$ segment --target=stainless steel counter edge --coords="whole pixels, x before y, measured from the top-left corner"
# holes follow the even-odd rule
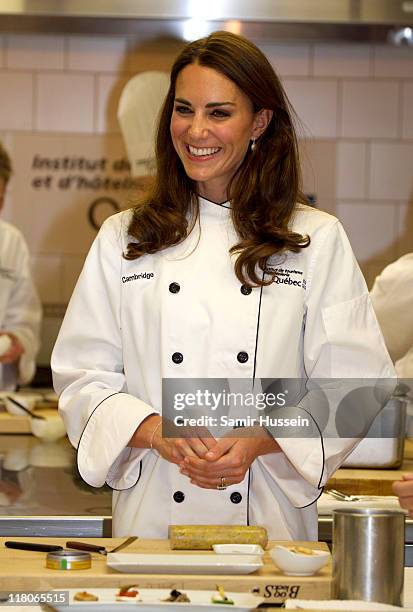
[[[112,516],[38,516],[34,517],[20,516],[4,516],[0,518],[0,536],[39,537],[61,537],[86,538],[111,537],[112,523]]]
[[[8,535],[39,537],[48,537],[52,536],[61,537],[73,536],[80,537],[111,537],[112,521],[112,516],[0,516],[0,536],[10,536]],[[318,517],[318,536],[320,541],[331,542],[332,536],[332,517],[327,515]],[[406,542],[413,545],[413,519],[406,519]]]

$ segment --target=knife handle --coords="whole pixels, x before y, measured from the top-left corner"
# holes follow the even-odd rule
[[[79,550],[91,552],[97,552],[101,554],[106,554],[106,547],[102,546],[86,543],[74,541],[69,541],[67,542],[66,543],[66,548],[76,549]]]
[[[52,545],[36,543],[21,542],[15,541],[6,541],[5,544],[6,547],[15,549],[35,551],[44,552],[53,552],[63,550],[63,547],[58,545]]]

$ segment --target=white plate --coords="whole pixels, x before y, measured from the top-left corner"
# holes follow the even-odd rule
[[[125,553],[109,553],[107,557],[107,565],[113,569],[122,572],[147,574],[151,573],[174,574],[230,574],[234,575],[251,573],[262,567],[263,563],[260,557],[251,555],[227,555],[205,554],[147,554]]]
[[[97,612],[109,612],[113,610],[130,609],[130,605],[139,607],[139,612],[154,612],[158,609],[163,608],[176,611],[184,609],[189,612],[204,612],[209,608],[221,610],[223,608],[238,612],[253,610],[263,599],[250,593],[227,593],[228,597],[234,601],[234,605],[222,604],[212,604],[211,601],[214,591],[178,589],[187,594],[191,601],[187,603],[164,602],[159,601],[169,596],[170,589],[138,589],[142,599],[142,602],[116,602],[116,595],[119,589],[109,588],[83,588],[69,589],[69,605],[53,604],[53,608],[58,611],[67,612],[77,609],[85,609]],[[74,594],[80,591],[86,591],[99,597],[99,602],[78,602],[73,600]]]
[[[263,556],[264,552],[263,548],[259,545],[249,544],[214,544],[213,547],[214,552],[218,554],[238,554],[246,555],[244,554]]]

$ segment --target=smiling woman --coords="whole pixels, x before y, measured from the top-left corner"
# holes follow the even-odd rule
[[[173,145],[182,162],[186,175],[198,184],[198,194],[214,202],[225,202],[228,198],[228,186],[242,163],[252,140],[255,147],[255,141],[265,130],[272,116],[272,111],[263,109],[254,114],[251,101],[233,82],[215,70],[198,64],[190,64],[179,73],[176,84],[175,104],[171,122],[171,132]]]
[[[218,32],[186,46],[173,64],[170,86],[161,113],[156,143],[157,177],[152,194],[135,208],[128,232],[137,240],[128,245],[126,257],[131,259],[178,243],[186,238],[195,223],[199,212],[198,201],[199,195],[215,203],[232,202],[232,218],[240,240],[230,250],[238,255],[234,272],[241,282],[261,286],[271,283],[275,277],[264,279],[261,272],[269,257],[286,249],[297,253],[309,244],[309,238],[289,229],[289,221],[297,203],[308,203],[300,188],[300,172],[297,142],[292,120],[293,112],[279,79],[267,59],[257,47],[242,37],[224,32]]]
[[[306,205],[300,189],[300,170],[291,109],[278,77],[262,52],[246,39],[221,31],[187,45],[172,66],[170,85],[160,117],[156,143],[157,172],[152,192],[131,210],[114,215],[104,223],[92,247],[70,303],[52,357],[55,385],[70,440],[76,447],[80,474],[88,483],[98,487],[106,482],[114,489],[113,524],[115,536],[167,537],[169,524],[264,525],[271,539],[317,539],[316,501],[327,479],[353,448],[356,439],[321,439],[322,419],[329,421],[329,410],[316,417],[300,403],[280,407],[265,401],[264,412],[248,403],[246,413],[238,404],[211,406],[211,397],[231,395],[257,398],[260,391],[273,390],[276,398],[284,378],[306,388],[307,379],[335,379],[334,391],[340,379],[391,377],[394,373],[370,303],[368,291],[340,223],[333,217]],[[174,406],[174,397],[188,400],[185,407]],[[288,420],[289,436],[279,430]],[[306,426],[313,434],[303,437]]]

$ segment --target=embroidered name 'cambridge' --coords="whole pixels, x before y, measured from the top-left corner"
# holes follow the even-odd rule
[[[131,281],[143,279],[150,279],[154,277],[154,273],[152,272],[143,272],[143,273],[128,275],[130,276],[122,276],[122,283],[126,283]]]

